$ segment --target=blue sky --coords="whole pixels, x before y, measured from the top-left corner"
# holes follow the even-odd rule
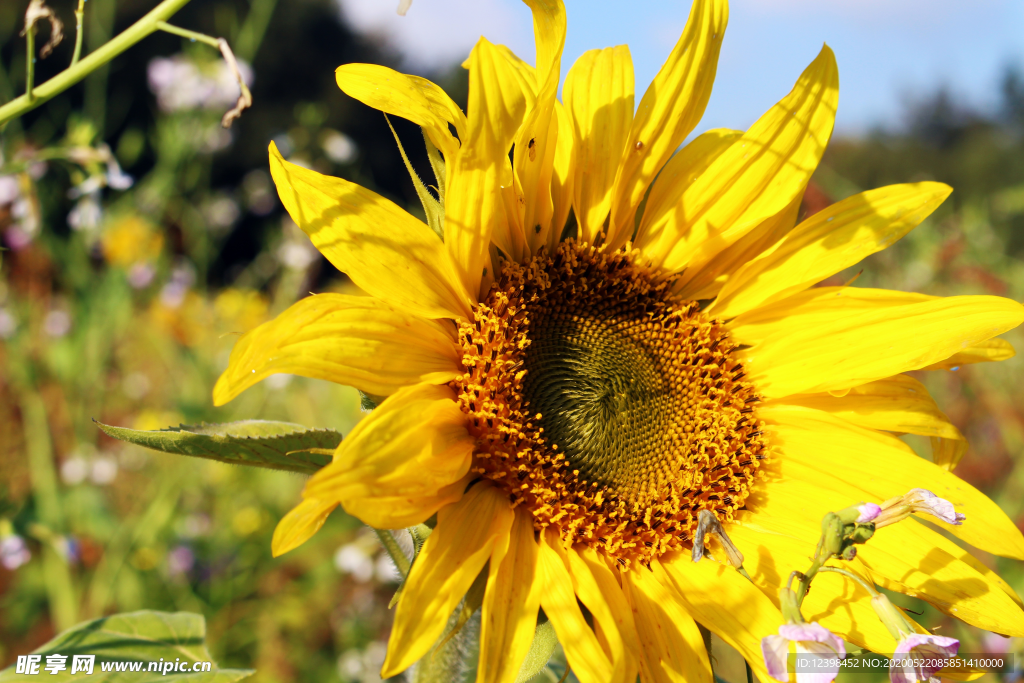
[[[715,127],[745,128],[789,90],[797,77],[826,41],[836,53],[840,71],[840,100],[836,132],[855,135],[877,125],[898,127],[906,100],[925,95],[944,84],[966,105],[981,108],[993,105],[1003,67],[1012,62],[1024,69],[1024,0],[734,0],[730,5],[730,19],[720,59],[715,89],[699,130]],[[396,0],[339,0],[344,14],[359,28],[380,33],[405,55],[411,71],[417,65],[435,66],[464,57],[479,35],[506,44],[530,62],[534,58],[529,10],[517,0],[415,0],[406,17],[395,15]],[[636,74],[637,102],[682,31],[689,11],[689,2],[650,0],[628,3],[621,0],[566,0],[569,27],[563,59],[563,75],[578,56],[589,49],[625,43],[630,46]]]

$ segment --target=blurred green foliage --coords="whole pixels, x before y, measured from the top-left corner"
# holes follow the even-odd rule
[[[106,438],[91,420],[139,429],[253,418],[290,421],[347,432],[361,415],[359,396],[351,389],[294,377],[270,378],[224,408],[213,408],[209,393],[237,337],[311,291],[345,291],[352,286],[322,259],[283,213],[266,169],[266,147],[273,139],[291,160],[358,182],[423,215],[383,116],[343,96],[333,82],[337,65],[358,60],[397,66],[393,53],[343,26],[329,0],[210,0],[190,4],[173,20],[177,25],[226,38],[251,69],[254,106],[227,132],[217,126],[236,94],[214,50],[167,35],[152,36],[76,87],[8,126],[0,138],[0,230],[5,246],[0,274],[0,667],[80,620],[136,609],[187,610],[205,614],[213,656],[224,666],[256,668],[256,681],[374,681],[382,659],[396,577],[372,533],[339,511],[309,543],[280,559],[270,558],[270,539],[276,521],[297,501],[302,477],[150,452]],[[935,216],[895,246],[829,282],[846,282],[863,269],[859,284],[940,294],[991,293],[1024,299],[1024,83],[1013,73],[1006,75],[1002,112],[964,112],[947,93],[916,104],[901,130],[833,142],[805,200],[805,214],[860,190],[923,178],[945,181],[957,190]],[[957,473],[994,496],[1016,519],[1024,515],[1021,360],[920,376],[973,446]],[[0,101],[8,101],[24,87],[24,44],[17,37],[25,2],[0,2]],[[86,16],[85,50],[94,49],[150,9],[148,0],[89,0]],[[1019,645],[961,627],[914,599],[900,599],[900,605],[927,611],[921,620],[963,638],[966,652]],[[417,171],[429,178],[429,166],[415,126],[392,119]],[[717,671],[731,683],[745,680],[742,662],[716,642]],[[72,39],[37,67],[37,84],[69,63]],[[432,77],[464,104],[466,77],[456,66]],[[1024,586],[1021,567],[986,557],[1020,591]],[[56,8],[71,31],[70,5]]]

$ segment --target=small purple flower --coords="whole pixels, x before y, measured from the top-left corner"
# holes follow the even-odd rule
[[[925,512],[949,524],[956,525],[961,525],[966,518],[965,514],[956,512],[952,503],[939,497],[932,492],[924,489],[917,488],[910,490],[905,499],[915,512]]]
[[[881,512],[880,506],[874,503],[865,503],[856,507],[860,513],[860,515],[855,522],[859,523],[868,523],[874,521]]]
[[[168,569],[169,574],[173,577],[179,577],[190,573],[195,565],[195,555],[189,547],[184,545],[179,545],[170,552],[167,557]]]
[[[31,554],[23,538],[16,534],[11,534],[0,538],[0,563],[7,569],[13,571],[30,560]]]
[[[955,656],[959,647],[959,641],[955,638],[926,634],[914,634],[902,637],[897,645],[890,668],[890,678],[892,683],[914,683],[927,680],[943,668],[947,662]]]
[[[790,642],[795,644],[797,654],[816,660],[814,664],[797,670],[797,683],[829,683],[835,679],[838,673],[840,660],[846,657],[845,647],[841,639],[816,622],[810,623],[789,623],[780,626],[778,635],[770,635],[762,638],[762,652],[769,675],[781,682],[788,683],[789,677],[787,662]]]

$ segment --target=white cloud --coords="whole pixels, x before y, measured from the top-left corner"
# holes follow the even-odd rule
[[[492,42],[505,44],[526,60],[533,62],[532,27],[530,13],[526,6],[513,0],[414,0],[405,17],[397,14],[399,0],[336,0],[347,23],[359,32],[381,37],[403,57],[406,69],[420,73],[463,61],[482,34]]]

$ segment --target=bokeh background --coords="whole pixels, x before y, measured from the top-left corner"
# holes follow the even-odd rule
[[[172,21],[179,26],[227,38],[244,64],[255,102],[229,132],[218,126],[237,96],[237,89],[214,49],[167,34],[152,35],[74,88],[5,128],[0,139],[0,417],[0,668],[72,624],[110,612],[149,609],[198,611],[207,617],[210,646],[221,666],[255,667],[257,681],[376,681],[391,620],[387,607],[398,577],[370,531],[339,511],[307,545],[275,561],[269,551],[274,524],[296,502],[302,478],[149,452],[104,438],[92,420],[142,429],[256,417],[348,431],[362,415],[358,394],[350,389],[288,376],[273,376],[224,408],[213,408],[209,393],[237,337],[310,292],[351,291],[352,285],[319,256],[282,210],[267,171],[266,148],[272,139],[292,161],[359,182],[419,214],[423,213],[383,116],[342,95],[332,73],[342,63],[364,60],[430,76],[464,106],[468,79],[459,65],[480,33],[533,59],[529,11],[512,0],[416,0],[406,17],[397,17],[394,0],[193,0]],[[804,199],[805,216],[853,193],[891,183],[929,179],[951,183],[956,192],[931,218],[897,245],[833,279],[840,284],[862,271],[859,284],[944,295],[989,293],[1024,299],[1024,4],[1013,0],[840,0],[736,0],[722,53],[718,83],[700,130],[724,126],[744,128],[782,96],[825,40],[838,52],[842,87],[836,135]],[[1024,386],[1020,358],[999,364],[919,375],[972,445],[957,471],[1024,523]],[[562,73],[585,49],[629,42],[636,65],[638,99],[682,29],[689,6],[679,2],[622,3],[568,0],[569,31]],[[0,102],[9,101],[24,88],[25,48],[19,33],[27,0],[0,1]],[[85,23],[85,50],[93,50],[152,8],[155,0],[88,0]],[[916,600],[899,599],[926,623],[962,638],[965,653],[1016,651],[1017,642],[956,625]],[[37,67],[39,83],[71,60],[74,1],[51,0],[71,36]],[[417,170],[429,178],[429,167],[415,126],[391,119]],[[730,683],[743,681],[742,662],[719,646],[717,674]],[[1019,590],[1024,592],[1024,565],[984,556]]]

